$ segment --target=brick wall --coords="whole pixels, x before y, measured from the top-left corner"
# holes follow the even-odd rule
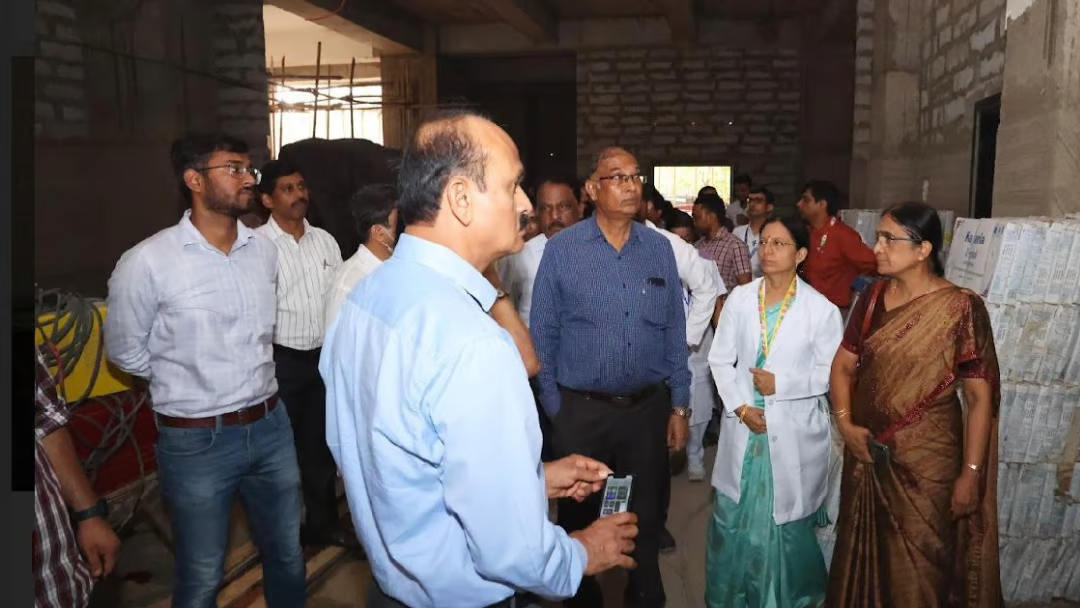
[[[875,0],[858,0],[857,7],[855,81],[854,125],[853,142],[853,158],[867,160],[870,156],[872,80],[875,24],[874,19]]]
[[[86,103],[84,59],[74,0],[37,0],[36,8],[37,57],[35,61],[35,134],[41,137],[56,139],[85,136],[88,130]]]
[[[922,45],[923,68],[921,76],[920,135],[924,149],[942,145],[952,135],[959,131],[962,138],[968,138],[972,127],[972,107],[977,100],[1001,91],[1005,56],[1005,0],[952,0],[932,3],[924,19],[925,36]]]
[[[753,175],[756,182],[770,186],[782,201],[793,197],[798,174],[801,103],[801,71],[796,51],[788,49],[739,49],[720,47],[704,47],[691,49],[659,48],[626,48],[588,51],[578,53],[577,79],[578,91],[578,170],[583,176],[590,170],[598,152],[607,145],[621,145],[635,154],[644,169],[655,164],[730,164]]]
[[[219,125],[222,130],[248,141],[254,161],[259,165],[268,160],[269,112],[262,0],[233,0],[229,2],[216,3],[214,7],[215,17],[214,24],[215,72],[226,81],[218,84],[218,105]]]

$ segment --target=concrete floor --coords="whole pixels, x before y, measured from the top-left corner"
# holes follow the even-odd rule
[[[704,585],[705,529],[711,506],[711,488],[707,482],[689,483],[684,474],[674,479],[668,527],[678,541],[676,552],[661,557],[661,567],[668,600],[668,608],[703,608]],[[148,526],[138,526],[133,536],[125,539],[117,569],[118,574],[102,591],[97,605],[106,608],[139,608],[168,605],[162,601],[168,598],[172,574],[172,557]],[[363,608],[365,595],[371,579],[368,564],[353,557],[346,557],[314,583],[307,608]],[[621,590],[626,576],[617,572],[603,577],[607,608],[621,608]],[[1010,608],[1076,608],[1078,604],[1055,602],[1048,604],[1030,604]],[[706,457],[710,470],[714,449],[710,449]]]

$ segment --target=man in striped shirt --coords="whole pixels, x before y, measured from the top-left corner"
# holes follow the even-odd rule
[[[354,546],[356,541],[340,529],[337,508],[336,478],[337,468],[326,442],[326,420],[325,389],[318,367],[324,333],[325,297],[332,278],[342,261],[339,245],[327,231],[311,226],[306,219],[309,202],[308,190],[302,175],[286,161],[277,160],[267,163],[262,170],[263,178],[259,185],[262,204],[272,212],[268,222],[257,230],[276,244],[278,255],[276,324],[274,329],[273,350],[280,397],[284,403],[293,427],[305,508],[305,523],[301,535],[302,543],[309,546]]]
[[[35,608],[85,608],[88,604],[94,580],[109,574],[113,568],[120,542],[105,518],[108,512],[104,502],[97,498],[77,456],[72,440],[66,428],[69,417],[67,407],[57,395],[56,386],[40,352],[36,350],[36,371],[35,528],[33,534],[32,565],[35,589]],[[73,521],[78,528],[78,538],[72,527]]]

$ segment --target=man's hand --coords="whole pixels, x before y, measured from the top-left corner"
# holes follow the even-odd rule
[[[547,495],[549,499],[556,498],[572,498],[580,503],[590,495],[602,489],[607,477],[612,474],[612,470],[603,463],[593,459],[578,455],[571,455],[556,461],[544,464]]]
[[[120,544],[120,540],[106,521],[100,517],[94,517],[78,523],[77,535],[80,548],[87,561],[91,574],[95,578],[101,578],[111,573],[116,561],[116,557]]]
[[[637,516],[629,512],[603,517],[585,529],[571,534],[571,536],[583,544],[588,555],[584,576],[591,576],[616,567],[631,569],[636,568],[636,563],[628,554],[634,550],[635,545],[633,539],[638,535]]]
[[[687,417],[674,414],[670,415],[667,430],[667,442],[669,450],[674,451],[678,451],[684,449],[688,441],[689,427],[689,421]]]
[[[750,370],[753,376],[753,381],[755,388],[761,395],[766,396],[775,395],[776,391],[775,386],[775,375],[770,372],[754,368]]]

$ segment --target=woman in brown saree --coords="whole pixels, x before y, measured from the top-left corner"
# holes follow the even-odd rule
[[[946,282],[938,256],[944,235],[936,211],[923,203],[904,203],[884,211],[879,223],[875,248],[879,273],[892,278],[875,283],[852,312],[845,337],[832,365],[831,385],[832,408],[847,448],[842,478],[837,538],[826,602],[830,608],[998,608],[1003,605],[999,572],[996,500],[999,372],[988,314],[979,295]],[[958,400],[962,387],[965,407]]]

